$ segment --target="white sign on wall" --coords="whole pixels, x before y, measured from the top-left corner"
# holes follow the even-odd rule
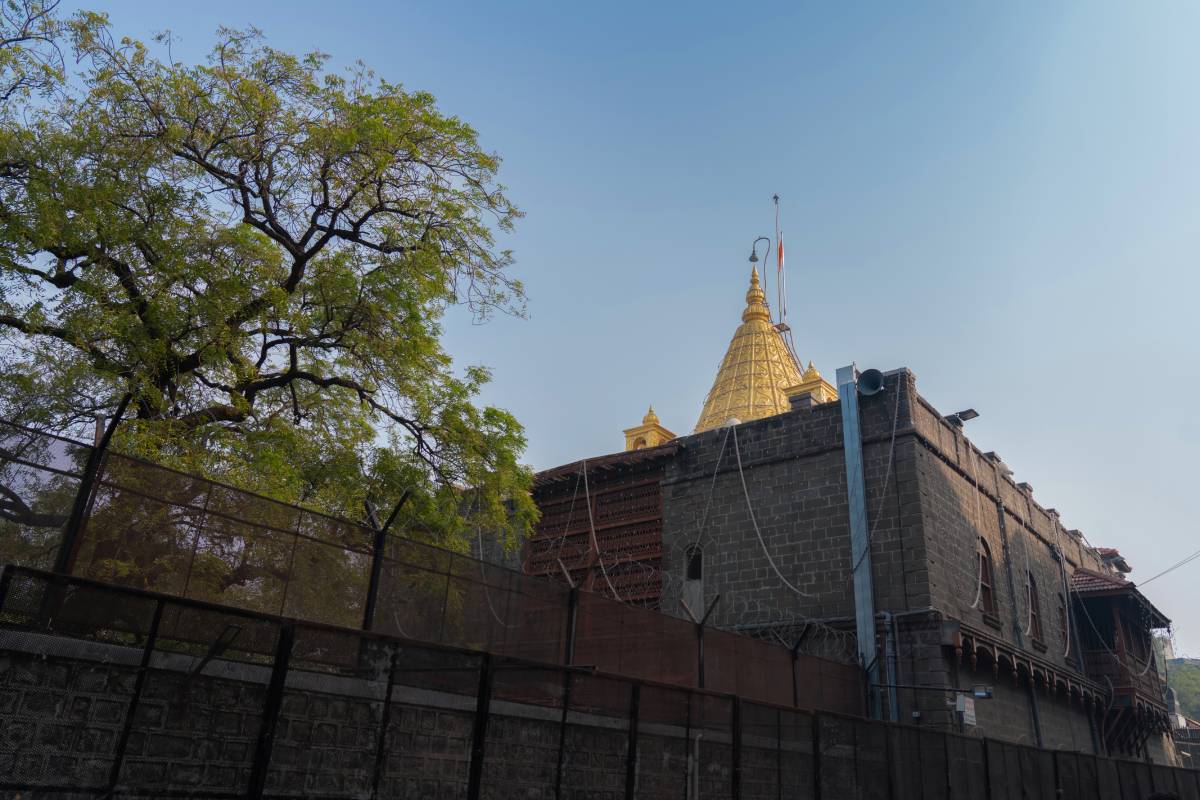
[[[962,715],[963,725],[976,726],[975,701],[974,697],[962,694],[958,694],[956,708]]]

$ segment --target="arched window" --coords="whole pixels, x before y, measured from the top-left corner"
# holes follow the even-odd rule
[[[1057,596],[1057,604],[1058,622],[1060,630],[1064,638],[1064,641],[1069,640],[1068,627],[1068,623],[1065,604],[1063,596],[1060,592]]]
[[[703,553],[702,548],[698,545],[692,545],[686,549],[686,579],[690,581],[697,581],[703,579]]]
[[[1031,571],[1027,573],[1027,594],[1029,619],[1028,624],[1031,636],[1034,641],[1042,641],[1043,634],[1039,601],[1036,580]]]
[[[978,569],[979,593],[980,599],[979,606],[985,614],[995,614],[993,564],[990,549],[982,536],[979,540],[978,561]]]

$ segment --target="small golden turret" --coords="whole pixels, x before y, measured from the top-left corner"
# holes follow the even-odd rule
[[[838,396],[835,387],[825,380],[810,360],[801,378],[801,382],[796,385],[787,387],[783,390],[789,398],[797,397],[804,394],[811,394],[814,402],[818,404],[837,400]]]
[[[625,446],[625,451],[642,449],[659,445],[676,438],[674,433],[662,426],[658,417],[651,404],[640,425],[624,431],[626,441]]]

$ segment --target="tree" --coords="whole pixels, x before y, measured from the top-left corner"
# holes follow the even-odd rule
[[[1168,685],[1175,691],[1183,714],[1193,719],[1200,719],[1200,662],[1194,659],[1179,658],[1170,660],[1167,665],[1168,677]]]
[[[8,103],[13,100],[27,98],[32,94],[46,92],[61,80],[63,73],[63,58],[58,42],[62,27],[54,13],[60,0],[0,0],[0,103]]]
[[[378,78],[360,65],[343,75],[330,73],[321,53],[298,57],[268,47],[260,33],[221,30],[208,62],[194,66],[163,59],[141,42],[113,37],[103,16],[80,15],[68,27],[77,75],[15,66],[12,56],[0,60],[0,85],[16,85],[0,118],[0,414],[78,436],[129,393],[132,411],[113,443],[125,452],[228,481],[281,499],[359,518],[366,497],[387,504],[409,491],[408,515],[443,543],[457,543],[468,527],[527,528],[535,513],[528,495],[529,471],[518,463],[524,431],[508,412],[476,404],[487,369],[456,370],[440,342],[440,321],[450,304],[465,304],[481,320],[496,311],[523,314],[523,287],[510,275],[511,253],[496,246],[495,234],[509,231],[520,214],[497,181],[498,157],[482,150],[471,126],[438,110],[433,97]],[[49,6],[25,0],[23,8],[39,11]]]

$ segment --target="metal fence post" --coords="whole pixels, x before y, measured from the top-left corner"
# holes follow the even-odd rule
[[[0,569],[0,611],[4,611],[3,610],[12,576],[12,567],[8,564],[4,564]]]
[[[895,758],[893,742],[893,733],[896,723],[886,723],[884,728],[885,748],[885,758],[887,766],[887,792],[886,797],[890,799],[895,797],[896,793]]]
[[[263,717],[256,746],[247,795],[248,800],[261,800],[264,792],[278,719],[282,703],[282,698],[292,650],[295,638],[295,623],[288,622],[281,625],[271,675],[264,704]]]
[[[811,715],[812,738],[813,780],[813,796],[814,800],[821,800],[822,795],[821,788],[821,776],[820,729],[819,714],[814,710]]]
[[[943,744],[943,755],[945,766],[945,784],[947,797],[954,797],[953,786],[952,769],[949,743],[951,734],[942,732]]]
[[[992,786],[992,775],[990,767],[990,754],[989,739],[985,737],[981,740],[982,746],[982,758],[984,774],[985,800],[992,800],[994,794]]]
[[[781,710],[777,709],[776,712],[776,774],[777,800],[782,800],[783,796],[782,748],[783,730]]]
[[[371,631],[373,626],[383,563],[383,552],[386,542],[386,532],[381,528],[376,526],[373,514],[369,517],[374,528],[374,533],[369,580],[362,623],[362,630]]]
[[[486,732],[489,718],[493,676],[492,654],[485,652],[482,657],[480,667],[480,677],[477,692],[477,701],[472,734],[472,748],[468,779],[467,800],[476,800],[480,797],[483,762],[485,755]]]
[[[568,592],[567,626],[564,659],[564,664],[569,666],[574,664],[579,596],[579,589],[573,585]]]
[[[409,496],[409,491],[405,490],[385,523],[380,525],[376,516],[373,505],[368,501],[364,503],[368,521],[374,532],[371,564],[367,594],[364,607],[363,630],[371,631],[373,627],[388,531]]]
[[[722,596],[718,593],[713,599],[701,618],[695,621],[697,633],[698,687],[702,689],[706,688],[705,654],[704,633],[707,621],[720,600]]]
[[[640,684],[634,683],[631,688],[631,696],[629,716],[629,727],[626,766],[625,800],[634,800],[636,788],[638,750],[638,724],[640,704]]]
[[[731,790],[732,800],[741,800],[741,751],[742,747],[741,712],[741,699],[738,695],[733,697],[732,704],[732,740],[731,773],[732,783]]]
[[[67,574],[71,571],[79,543],[79,538],[90,503],[102,460],[117,426],[132,398],[132,393],[126,393],[121,400],[99,443],[91,448],[80,480],[80,484],[54,563],[53,572]]]
[[[563,670],[563,684],[562,711],[560,719],[560,725],[554,797],[558,799],[561,795],[561,789],[565,756],[565,742],[567,727],[567,721],[570,705],[571,693],[574,676],[570,670]]]
[[[109,775],[106,796],[111,796],[118,783],[125,753],[136,715],[153,651],[156,643],[165,603],[160,599],[156,603],[134,684],[133,693],[126,711],[126,716],[114,751],[113,760]]]
[[[375,800],[378,795],[384,769],[386,750],[386,741],[391,712],[391,701],[397,668],[399,645],[393,645],[389,661],[389,669],[381,714],[379,735],[377,739],[371,793],[370,797]]]

